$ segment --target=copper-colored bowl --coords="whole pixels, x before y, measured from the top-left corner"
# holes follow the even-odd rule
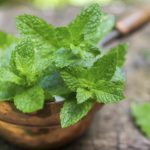
[[[80,121],[74,125],[70,127],[62,129],[60,125],[59,113],[63,103],[46,103],[44,109],[38,112],[31,114],[25,114],[18,111],[15,108],[12,104],[5,102],[1,102],[0,105],[0,136],[2,137],[13,144],[24,148],[35,149],[46,149],[44,148],[56,149],[68,143],[76,138],[80,136],[86,131],[90,124],[92,118],[95,112],[100,108],[101,108],[102,104],[95,104],[92,109],[88,114],[86,117],[85,117]]]

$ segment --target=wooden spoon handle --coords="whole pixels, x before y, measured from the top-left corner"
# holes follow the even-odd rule
[[[148,8],[144,8],[144,9],[137,12],[133,14],[132,15],[125,18],[124,19],[117,22],[116,27],[120,32],[120,33],[124,35],[129,33],[135,30],[147,22],[150,21],[150,7],[146,7]]]

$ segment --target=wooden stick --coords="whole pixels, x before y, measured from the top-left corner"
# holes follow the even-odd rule
[[[116,29],[119,30],[120,33],[124,35],[125,35],[135,30],[141,26],[142,25],[149,21],[150,21],[150,6],[148,7],[136,12],[137,13],[134,13],[130,16],[129,16],[126,18],[117,22],[116,25]]]

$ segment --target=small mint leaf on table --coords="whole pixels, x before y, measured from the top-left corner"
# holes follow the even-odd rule
[[[81,104],[77,104],[75,100],[68,100],[66,101],[65,101],[62,109],[61,110],[60,116],[61,122],[62,129],[63,128],[65,128],[70,126],[76,123],[82,119],[83,117],[87,115],[87,114],[91,109],[93,105],[93,102],[89,101],[87,101]]]
[[[150,114],[149,116],[150,112],[150,103],[146,102],[148,103],[138,104],[133,104],[131,105],[132,115],[134,118],[134,120],[136,124],[139,128],[144,134],[144,135],[150,139]]]
[[[43,108],[44,104],[44,92],[42,88],[38,86],[33,86],[35,87],[30,88],[19,94],[14,97],[14,103],[17,109],[23,112],[24,113],[30,113],[35,112]]]

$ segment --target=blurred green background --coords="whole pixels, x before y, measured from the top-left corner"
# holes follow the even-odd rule
[[[149,0],[144,0],[140,1],[142,0],[0,0],[0,4],[9,4],[9,5],[21,3],[23,4],[27,3],[25,4],[32,4],[37,7],[41,9],[45,9],[57,7],[68,5],[81,6],[85,5],[86,4],[95,2],[103,5],[115,3],[124,3],[134,5],[132,4],[136,5],[136,4],[140,5],[144,3],[144,5],[146,1],[147,1],[147,4]]]

